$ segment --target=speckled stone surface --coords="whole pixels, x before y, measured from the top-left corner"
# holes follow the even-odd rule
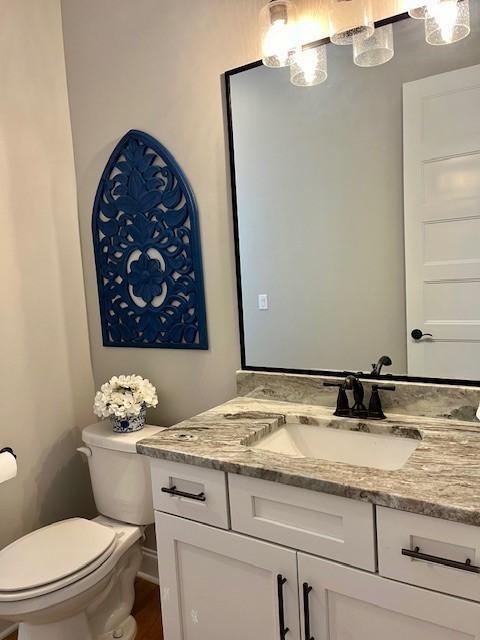
[[[390,415],[386,421],[350,421],[334,418],[330,408],[313,405],[243,397],[239,397],[168,429],[151,438],[140,441],[137,446],[138,452],[153,457],[211,468],[346,497],[398,509],[480,526],[480,425],[451,420]],[[401,470],[389,471],[301,457],[290,456],[252,448],[255,441],[293,417],[299,418],[302,422],[334,428],[391,433],[399,437],[412,437],[419,440],[418,447]]]
[[[385,410],[399,414],[442,418],[478,422],[475,416],[480,400],[480,387],[471,387],[448,385],[439,385],[383,380],[379,383],[393,383],[396,387],[395,392],[382,392],[382,403]],[[246,371],[237,371],[237,395],[243,396],[335,407],[337,394],[337,389],[323,386],[323,381],[332,381],[332,377]],[[366,392],[369,397],[372,382],[362,380]],[[333,378],[334,381],[342,378]]]

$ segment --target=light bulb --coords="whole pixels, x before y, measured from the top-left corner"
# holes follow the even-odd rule
[[[317,85],[325,81],[328,75],[327,68],[327,50],[325,45],[321,45],[316,47],[309,47],[302,50],[301,48],[293,55],[290,70],[290,78],[293,85],[306,87]]]
[[[315,51],[311,50],[303,51],[302,60],[300,65],[304,74],[305,80],[307,84],[311,84],[315,78],[315,71],[317,63],[317,57]]]
[[[456,20],[457,10],[457,0],[444,0],[431,8],[431,15],[434,17],[441,32],[442,39],[446,42],[451,42],[453,37],[453,32]]]
[[[288,32],[288,27],[284,20],[279,19],[279,20],[274,21],[267,33],[264,42],[264,49],[266,58],[277,57],[279,62],[278,66],[282,67],[288,64],[290,38]]]
[[[264,6],[260,13],[260,22],[262,41],[262,55],[263,63],[269,67],[283,67],[289,65],[292,51],[296,48],[297,42],[296,7],[290,0],[275,0]]]
[[[425,7],[425,27],[426,39],[429,44],[436,45],[448,44],[459,41],[467,36],[470,32],[470,25],[469,4],[469,0],[436,0]]]

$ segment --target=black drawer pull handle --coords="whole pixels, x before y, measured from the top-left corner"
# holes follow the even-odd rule
[[[279,620],[280,640],[284,640],[289,631],[289,628],[285,626],[284,606],[283,593],[283,586],[288,580],[278,573],[277,578],[277,586],[278,602]]]
[[[161,487],[161,491],[170,495],[178,497],[182,497],[203,502],[207,501],[204,491],[198,494],[194,494],[186,492],[181,491],[176,489],[176,485],[171,487]]]
[[[432,555],[427,554],[420,552],[420,548],[418,546],[413,549],[402,549],[401,551],[402,555],[416,559],[425,561],[474,573],[480,573],[480,567],[471,564],[471,560],[467,559],[464,563],[457,561]]]
[[[309,599],[309,595],[312,590],[312,588],[306,581],[303,585],[303,598],[304,618],[305,640],[315,640],[313,636],[310,635],[310,614]]]

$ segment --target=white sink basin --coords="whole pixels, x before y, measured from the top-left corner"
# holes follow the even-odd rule
[[[251,445],[252,448],[298,457],[305,457],[368,467],[385,470],[397,470],[402,468],[420,443],[420,439],[387,433],[368,433],[350,430],[353,421],[339,423],[347,428],[335,428],[320,425],[304,424],[297,422],[288,422]]]

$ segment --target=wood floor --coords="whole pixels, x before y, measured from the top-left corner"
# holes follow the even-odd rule
[[[161,619],[159,587],[144,580],[137,579],[135,587],[136,595],[134,607],[132,613],[136,620],[138,625],[138,630],[136,640],[163,640],[162,622]]]
[[[136,640],[163,640],[163,636],[160,609],[159,592],[159,587],[141,579],[137,579],[135,586],[136,597],[134,607],[132,613],[136,620],[138,625],[138,630]],[[17,634],[15,632],[5,640],[17,640]]]

